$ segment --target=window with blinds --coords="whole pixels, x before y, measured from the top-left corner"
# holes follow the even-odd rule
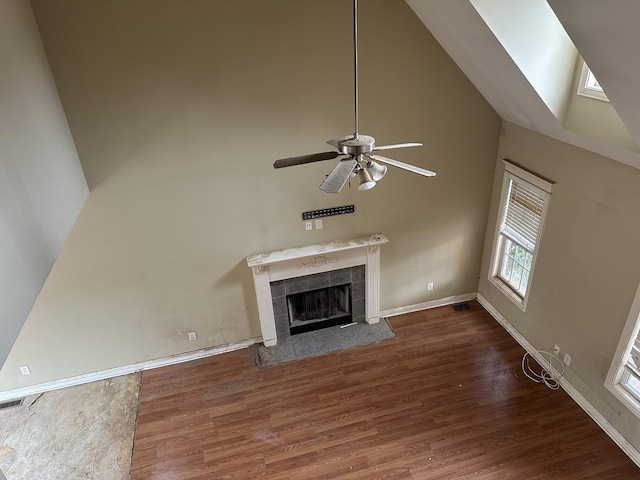
[[[538,246],[542,232],[542,228],[550,197],[552,184],[510,163],[505,161],[505,173],[501,198],[498,224],[489,279],[524,310],[526,305],[527,295],[532,278],[532,273]]]
[[[605,387],[640,419],[640,285],[634,299],[624,328],[605,381]]]
[[[624,368],[620,383],[637,399],[640,401],[640,338],[636,338],[632,346],[623,368]]]

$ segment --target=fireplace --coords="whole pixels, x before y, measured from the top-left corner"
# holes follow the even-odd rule
[[[294,335],[324,328],[352,323],[351,306],[351,284],[339,285],[288,295],[287,300],[289,326],[290,334]]]
[[[301,333],[333,326],[366,321],[366,278],[364,265],[351,267],[270,282],[270,294],[277,338],[282,339]],[[328,311],[319,313],[325,306]],[[304,311],[304,320],[301,316]]]
[[[285,338],[307,329],[307,331],[328,326],[332,322],[350,323],[356,321],[375,323],[379,322],[379,245],[389,242],[383,234],[377,234],[350,240],[325,243],[247,256],[248,267],[252,267],[264,346],[275,346],[278,338]],[[323,313],[316,320],[307,320],[308,313],[318,309],[323,303],[329,308],[328,314]],[[336,299],[328,300],[325,293],[317,292],[330,287],[337,287],[330,290]],[[291,305],[294,315],[289,314]],[[295,296],[306,292],[306,296]]]

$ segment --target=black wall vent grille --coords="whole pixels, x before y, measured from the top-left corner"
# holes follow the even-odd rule
[[[461,312],[467,310],[470,308],[468,303],[461,303],[453,305],[452,304],[452,309],[456,312]]]

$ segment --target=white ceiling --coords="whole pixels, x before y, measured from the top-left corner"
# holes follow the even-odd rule
[[[541,133],[615,159],[640,169],[640,154],[625,147],[573,132],[565,128],[547,105],[521,67],[522,63],[505,42],[505,37],[498,38],[473,4],[480,6],[496,2],[500,0],[405,0],[456,63],[503,119]],[[581,56],[591,68],[635,142],[640,144],[640,62],[636,61],[640,47],[640,28],[636,25],[640,14],[640,3],[636,0],[616,0],[614,9],[610,3],[599,0],[548,0],[548,6],[544,0],[511,0],[508,5],[513,8],[539,2],[539,7],[551,7]],[[517,16],[505,11],[504,18],[500,19],[503,24],[520,21]],[[511,32],[527,32],[526,24],[520,29],[515,25]],[[554,55],[553,49],[546,45],[543,54]]]

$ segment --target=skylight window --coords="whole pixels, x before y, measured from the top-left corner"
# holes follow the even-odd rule
[[[609,100],[596,78],[585,62],[583,62],[581,75],[577,93],[580,95],[608,102]]]

